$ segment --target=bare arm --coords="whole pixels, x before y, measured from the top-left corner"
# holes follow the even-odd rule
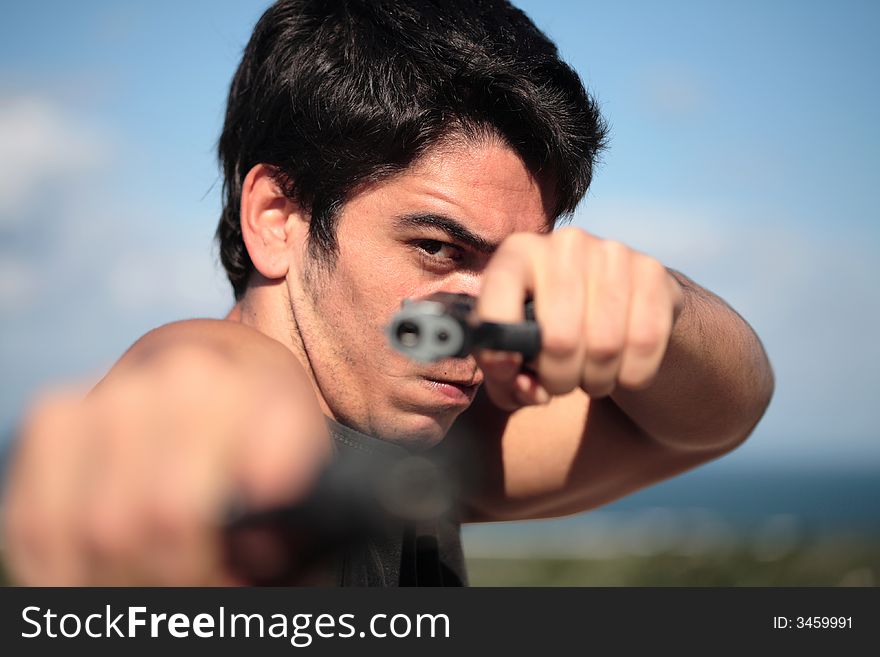
[[[678,272],[671,272],[681,285],[684,293],[683,308],[676,322],[658,375],[650,387],[637,391],[619,388],[610,396],[616,405],[653,440],[673,448],[688,450],[731,449],[747,437],[762,416],[770,401],[774,386],[773,372],[765,352],[758,338],[746,322],[722,300]]]
[[[684,292],[684,304],[671,333],[669,345],[653,384],[639,391],[619,387],[608,397],[593,400],[580,389],[552,400],[548,405],[528,406],[511,413],[499,409],[484,395],[463,415],[450,434],[449,445],[464,463],[477,463],[467,483],[468,521],[509,520],[563,515],[589,510],[725,454],[745,440],[765,411],[773,391],[772,370],[760,342],[746,322],[717,297],[676,273]]]

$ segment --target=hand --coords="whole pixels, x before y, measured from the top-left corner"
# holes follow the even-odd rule
[[[24,585],[214,585],[248,581],[248,574],[230,569],[220,528],[231,500],[242,500],[256,508],[295,500],[304,494],[330,452],[327,429],[311,388],[291,354],[281,346],[250,346],[248,365],[202,345],[166,346],[167,340],[153,350],[135,349],[85,398],[70,391],[52,394],[34,405],[20,433],[5,496],[3,528],[6,565],[13,580]],[[265,561],[266,542],[250,540],[254,561]],[[255,366],[262,354],[273,363]]]
[[[478,303],[478,315],[485,321],[515,322],[523,320],[523,304],[528,294],[534,297],[535,313],[542,335],[542,350],[535,362],[528,365],[533,374],[521,372],[521,356],[506,353],[483,351],[477,357],[485,376],[486,391],[497,406],[507,410],[549,401],[551,396],[564,394],[580,387],[592,397],[609,396],[618,385],[632,390],[647,387],[657,374],[684,298],[680,285],[658,261],[617,242],[600,239],[580,229],[568,227],[545,235],[518,233],[506,238],[487,265]]]

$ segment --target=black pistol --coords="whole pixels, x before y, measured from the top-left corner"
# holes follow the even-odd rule
[[[517,323],[482,322],[476,318],[476,298],[470,295],[440,292],[419,300],[406,300],[401,308],[394,316],[387,330],[389,341],[394,349],[415,360],[423,362],[431,362],[451,357],[464,357],[480,348],[521,353],[525,363],[536,357],[540,351],[541,343],[540,329],[534,317],[533,304],[529,300],[525,305],[525,321]]]

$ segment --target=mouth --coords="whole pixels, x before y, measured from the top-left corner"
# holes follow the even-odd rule
[[[425,377],[423,380],[426,386],[439,396],[450,402],[457,404],[469,405],[473,400],[482,382],[482,377],[475,377],[468,379],[457,380],[443,379],[438,379]]]
[[[468,356],[464,358],[449,358],[434,362],[432,367],[423,371],[421,375],[426,380],[465,388],[478,387],[483,383],[484,375],[473,356]]]

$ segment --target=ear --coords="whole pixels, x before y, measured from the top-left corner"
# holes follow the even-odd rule
[[[297,204],[286,197],[272,177],[273,171],[267,164],[257,164],[248,173],[242,185],[240,214],[243,239],[255,269],[266,278],[271,280],[284,278],[299,259],[297,255],[308,236],[308,218],[304,216]]]

